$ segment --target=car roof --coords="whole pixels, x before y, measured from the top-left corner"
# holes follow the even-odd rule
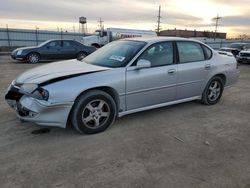
[[[231,43],[232,46],[232,44],[243,45],[248,45],[250,43]]]
[[[185,41],[200,42],[200,41],[192,39],[177,37],[161,37],[157,36],[159,37],[143,37],[127,38],[122,40],[126,40],[139,41],[150,43],[162,42],[167,41]]]
[[[67,39],[50,39],[46,41],[49,41],[47,42],[58,41],[75,41],[77,40]]]

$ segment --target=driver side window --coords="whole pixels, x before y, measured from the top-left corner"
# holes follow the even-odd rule
[[[142,59],[147,60],[151,62],[151,67],[154,67],[168,65],[173,64],[174,60],[173,51],[173,46],[172,42],[164,42],[160,43],[154,44],[147,49],[148,50],[145,50],[139,58],[138,60]]]

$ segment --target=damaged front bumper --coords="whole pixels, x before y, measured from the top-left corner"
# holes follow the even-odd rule
[[[48,101],[43,100],[39,100],[21,93],[20,94],[19,87],[12,84],[8,89],[7,93],[5,97],[6,101],[9,105],[11,108],[15,109],[17,117],[21,120],[31,122],[33,122],[39,125],[52,126],[58,127],[65,128],[67,123],[69,113],[73,104],[73,102],[56,103],[52,103]]]

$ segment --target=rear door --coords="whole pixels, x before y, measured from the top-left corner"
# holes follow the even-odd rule
[[[67,59],[71,59],[76,58],[77,52],[77,47],[75,43],[73,42],[75,41],[71,41],[65,40],[64,39],[61,51],[62,55],[62,58]]]
[[[152,45],[142,53],[138,60],[143,59],[147,60],[151,62],[151,67],[137,70],[132,66],[128,68],[126,74],[126,98],[127,110],[132,110],[159,104],[175,100],[176,94],[177,65],[175,63],[173,43],[171,42],[160,42]]]
[[[211,63],[210,59],[212,53],[210,49],[210,54],[209,58],[209,51],[205,51],[209,49],[204,49],[202,45],[199,43],[195,42],[183,41],[178,41],[180,42],[176,42],[179,60],[178,59],[177,90],[177,100],[182,99],[193,97],[201,95],[206,84],[207,79],[209,74],[211,70]]]

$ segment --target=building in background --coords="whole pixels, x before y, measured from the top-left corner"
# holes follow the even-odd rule
[[[214,32],[206,31],[187,30],[183,30],[177,29],[171,30],[167,29],[169,30],[164,30],[160,31],[159,36],[170,36],[177,37],[192,38],[196,37],[203,38],[213,38],[215,37],[215,33]],[[227,33],[216,32],[216,38],[221,39],[226,39]]]

